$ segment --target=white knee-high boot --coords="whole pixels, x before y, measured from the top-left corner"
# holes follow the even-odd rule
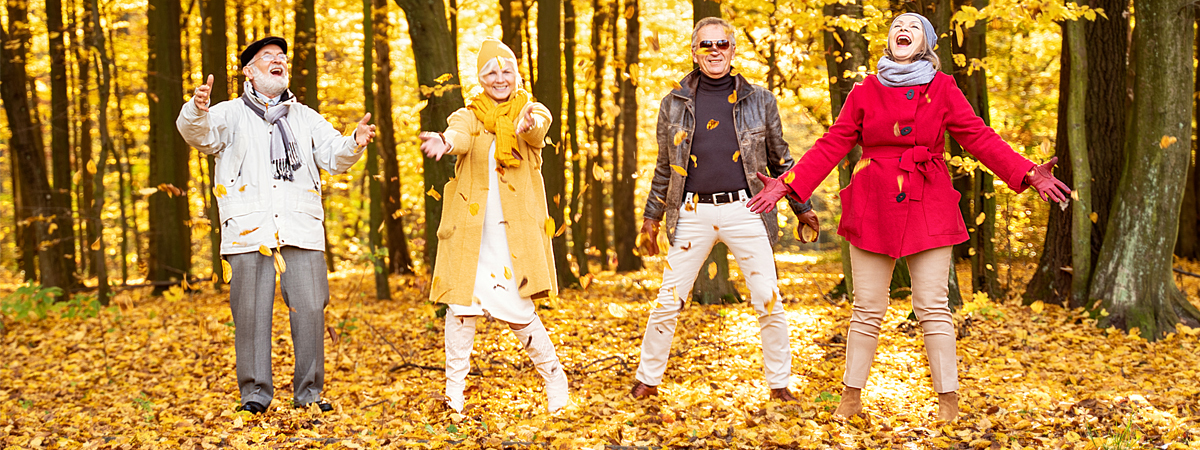
[[[476,329],[476,316],[463,317],[455,316],[448,310],[445,319],[445,363],[447,404],[454,410],[461,413],[465,402],[464,392],[466,384],[466,378],[470,368],[470,357],[473,347],[473,342]]]
[[[534,363],[537,370],[544,379],[546,384],[545,388],[548,402],[548,411],[554,412],[569,404],[568,380],[556,354],[555,349],[544,326],[537,316],[534,321],[525,327],[514,332],[521,344],[526,350]]]

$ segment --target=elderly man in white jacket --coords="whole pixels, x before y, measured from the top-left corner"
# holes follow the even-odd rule
[[[271,365],[271,323],[277,271],[282,296],[290,311],[291,332],[295,355],[293,406],[304,407],[315,404],[322,412],[333,409],[321,396],[324,380],[324,310],[329,298],[327,271],[323,251],[325,247],[319,168],[335,175],[347,171],[362,155],[361,149],[375,136],[369,113],[358,122],[351,136],[341,135],[320,114],[298,102],[288,89],[287,41],[278,37],[268,37],[250,44],[239,56],[247,80],[243,97],[208,106],[213,79],[210,74],[205,85],[198,86],[192,99],[183,106],[176,124],[185,141],[203,153],[216,156],[214,191],[220,209],[221,253],[231,268],[230,303],[235,324],[236,369],[242,410],[257,414],[265,411],[274,396]]]

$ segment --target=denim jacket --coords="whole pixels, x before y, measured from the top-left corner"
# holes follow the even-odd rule
[[[702,73],[695,69],[680,81],[680,87],[671,91],[661,102],[656,129],[658,149],[657,161],[649,195],[644,208],[643,218],[665,221],[665,227],[669,241],[673,245],[679,211],[685,196],[684,187],[686,176],[674,170],[670,166],[688,167],[695,124],[695,93]],[[735,130],[744,174],[752,195],[762,190],[763,184],[754,173],[764,173],[772,177],[778,177],[792,167],[794,163],[782,133],[782,127],[775,96],[770,91],[750,83],[740,75],[736,75],[735,90],[737,94],[733,112]],[[776,244],[780,236],[776,209],[772,209],[761,216],[772,246]],[[797,215],[812,210],[811,205],[788,198],[789,205]],[[676,136],[682,131],[681,139],[676,144]]]

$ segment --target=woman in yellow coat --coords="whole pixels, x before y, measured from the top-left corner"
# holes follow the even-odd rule
[[[431,300],[448,305],[445,321],[446,391],[449,406],[460,413],[465,405],[464,390],[477,319],[485,315],[507,323],[530,356],[545,381],[549,410],[553,413],[568,403],[568,381],[546,330],[537,315],[533,300],[557,293],[557,284],[550,237],[547,232],[548,216],[541,167],[541,148],[552,117],[545,105],[532,101],[529,93],[521,88],[516,57],[506,45],[495,39],[485,39],[477,56],[478,78],[483,91],[472,98],[466,108],[459,109],[449,116],[446,133],[421,132],[421,150],[429,157],[439,159],[446,154],[456,155],[455,178],[447,183],[442,193],[443,215],[438,232],[439,246],[431,289]]]

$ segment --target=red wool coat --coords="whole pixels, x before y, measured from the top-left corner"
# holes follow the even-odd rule
[[[1018,193],[1027,188],[1024,176],[1035,164],[1017,153],[977,116],[952,77],[938,72],[932,82],[925,85],[889,88],[882,85],[874,74],[868,76],[851,90],[836,122],[790,170],[795,175],[788,185],[801,200],[806,200],[839,162],[857,145],[862,145],[863,155],[850,184],[840,192],[842,212],[838,233],[858,248],[897,258],[930,249],[965,242],[969,237],[958,207],[960,195],[953,187],[944,156],[946,131],[982,163]],[[786,174],[781,178],[786,181],[791,177]]]

